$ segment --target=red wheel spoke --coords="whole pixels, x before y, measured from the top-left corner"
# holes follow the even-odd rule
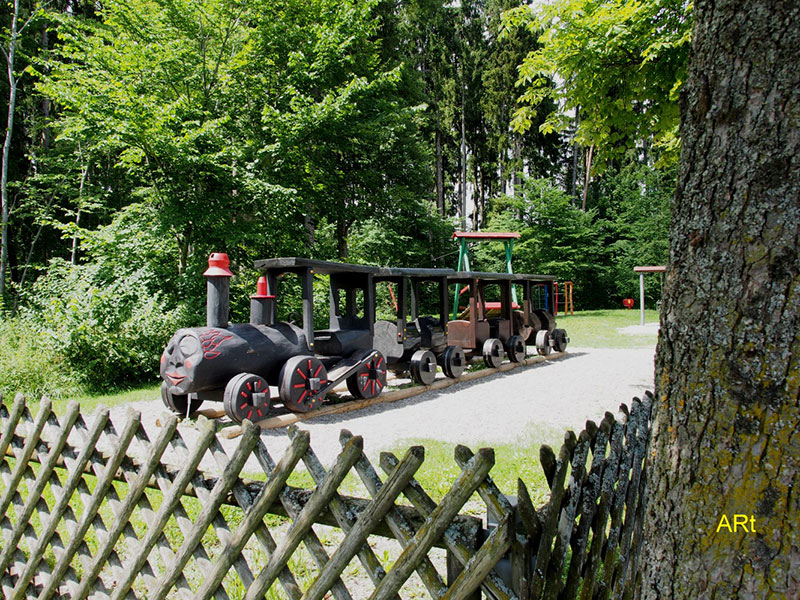
[[[380,367],[380,366],[383,361],[383,357],[381,355],[378,360],[376,365],[376,368]]]
[[[242,391],[240,394],[242,397],[247,398],[248,398],[248,396],[246,392]]]
[[[239,410],[243,410],[249,405],[246,403],[242,404],[241,404],[239,408],[241,409]]]
[[[381,390],[382,386],[381,382],[378,380],[376,380],[376,382],[378,390],[379,391]]]
[[[308,391],[304,391],[302,395],[300,396],[298,400],[297,399],[298,404],[302,402],[306,395],[308,395]]]
[[[317,369],[313,376],[313,377],[317,377],[317,376],[324,365],[320,364]]]
[[[251,391],[252,391],[252,387],[251,382],[247,382],[247,389]]]
[[[300,368],[297,368],[296,370],[298,374],[299,374],[304,378],[302,379],[307,379],[307,377],[302,371]]]
[[[365,384],[364,385],[362,389],[362,391],[366,392],[368,385],[369,387],[370,381],[371,380],[367,379]]]
[[[293,388],[305,388],[305,383],[294,384]]]

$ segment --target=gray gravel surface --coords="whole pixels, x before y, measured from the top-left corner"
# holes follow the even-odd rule
[[[654,373],[654,349],[603,349],[570,347],[567,357],[492,375],[477,381],[460,383],[442,390],[430,391],[415,397],[387,404],[377,404],[362,410],[318,418],[300,423],[300,427],[310,431],[312,446],[324,465],[331,465],[341,448],[338,439],[340,430],[347,429],[364,438],[365,451],[372,460],[381,450],[398,447],[411,440],[430,439],[464,444],[472,447],[508,443],[531,435],[531,431],[549,433],[551,437],[558,440],[566,429],[581,430],[587,418],[598,422],[606,411],[617,412],[619,405],[652,389]],[[155,438],[160,424],[167,418],[163,404],[159,400],[128,405],[142,413],[142,419],[151,439]],[[288,438],[282,429],[263,432],[262,439],[276,461],[288,445]],[[189,445],[198,432],[194,421],[180,423],[179,429]],[[112,410],[114,423],[124,421],[130,407],[119,407]],[[226,450],[231,453],[238,441],[222,440]],[[260,471],[254,460],[245,470]],[[206,463],[205,468],[216,470],[215,465]]]

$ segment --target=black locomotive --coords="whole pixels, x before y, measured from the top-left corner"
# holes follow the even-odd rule
[[[230,264],[225,254],[211,254],[207,271],[207,326],[177,330],[161,357],[162,399],[171,410],[186,415],[198,409],[204,400],[223,401],[226,414],[235,421],[264,419],[273,402],[269,387],[277,388],[279,401],[287,410],[305,412],[318,408],[335,387],[344,381],[354,398],[376,397],[385,388],[387,370],[408,371],[418,383],[432,384],[438,364],[448,377],[460,377],[471,357],[481,355],[488,366],[498,367],[505,352],[513,362],[524,359],[527,343],[535,344],[540,354],[565,350],[568,340],[564,331],[555,329],[555,320],[547,308],[552,299],[553,281],[548,276],[481,273],[457,273],[450,269],[412,269],[382,268],[297,258],[281,258],[258,261],[255,266],[263,272],[251,301],[250,324],[228,324]],[[300,323],[277,321],[276,291],[279,282],[295,276],[301,292]],[[316,275],[329,276],[329,323],[326,329],[313,328],[313,282]],[[395,318],[376,320],[376,292],[381,283],[398,289]],[[465,284],[469,294],[468,306],[455,320],[449,320],[449,286]],[[420,315],[421,286],[435,286],[439,313],[434,316]],[[500,302],[485,302],[485,289],[494,285],[500,286]],[[511,285],[521,286],[525,294],[521,307],[511,301]],[[545,308],[535,308],[534,293],[538,289]]]

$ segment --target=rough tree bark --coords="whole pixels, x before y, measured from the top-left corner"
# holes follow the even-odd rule
[[[670,258],[656,364],[656,410],[647,481],[648,497],[639,598],[800,598],[800,432],[800,168],[800,5],[794,0],[709,0],[695,2],[694,48],[682,105],[681,132],[683,143],[679,181],[673,205]],[[747,531],[740,525],[733,531],[734,515],[745,515]]]

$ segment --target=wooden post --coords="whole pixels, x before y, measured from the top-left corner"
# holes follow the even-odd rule
[[[307,339],[308,346],[313,352],[314,340],[313,303],[313,271],[310,269],[305,269],[301,274],[302,315],[303,321],[303,329]]]
[[[452,550],[448,549],[446,554],[447,582],[448,586],[452,587],[458,577],[464,569],[464,567],[454,554]],[[481,542],[481,530],[477,528],[469,532],[472,535],[464,535],[461,540],[471,556],[477,553],[479,547]],[[481,595],[480,588],[478,588],[464,600],[481,600]]]
[[[640,271],[640,325],[645,326],[645,305],[644,282],[644,273]]]

